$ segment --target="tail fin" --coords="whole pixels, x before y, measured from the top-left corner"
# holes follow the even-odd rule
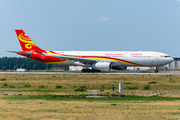
[[[24,31],[20,29],[17,29],[15,30],[20,43],[23,51],[29,51],[34,50],[40,52],[46,52],[44,50],[40,48],[36,45],[34,43],[25,33]]]

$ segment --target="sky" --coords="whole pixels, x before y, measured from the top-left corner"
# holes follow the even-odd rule
[[[154,51],[166,53],[172,56],[180,56],[180,0],[88,0],[90,1],[84,0],[0,0],[0,57],[19,57],[18,55],[6,52],[7,51],[22,51],[14,29],[23,29],[26,33],[33,41],[36,45],[45,50],[72,51]]]

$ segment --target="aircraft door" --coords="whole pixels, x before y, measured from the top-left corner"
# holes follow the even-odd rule
[[[128,58],[128,54],[126,52],[124,55],[124,59],[127,60]]]
[[[45,55],[41,55],[41,59],[45,59]]]
[[[155,54],[155,60],[159,60],[159,54]]]

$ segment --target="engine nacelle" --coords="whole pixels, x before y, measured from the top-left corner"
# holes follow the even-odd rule
[[[112,69],[119,70],[126,70],[127,68],[127,66],[113,66]]]
[[[108,71],[106,70],[111,70],[111,63],[109,62],[100,62],[92,64],[92,69],[99,70],[103,70]]]

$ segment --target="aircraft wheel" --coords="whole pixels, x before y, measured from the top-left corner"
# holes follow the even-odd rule
[[[87,69],[87,72],[91,72],[92,70],[91,69]]]
[[[101,72],[101,70],[98,70],[92,69],[91,72]]]
[[[155,70],[155,73],[158,73],[158,70]]]
[[[81,72],[87,72],[87,70],[86,69],[82,69]]]

